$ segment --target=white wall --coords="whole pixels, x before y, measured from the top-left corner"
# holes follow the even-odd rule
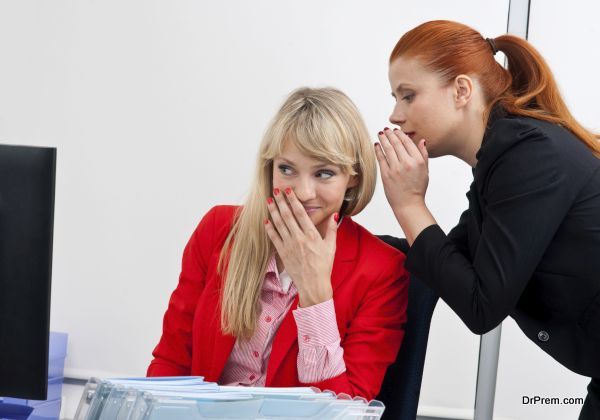
[[[221,2],[120,0],[42,1],[0,0],[0,143],[58,146],[58,159],[52,311],[52,329],[70,333],[66,373],[70,377],[143,375],[160,334],[163,311],[176,284],[182,249],[201,215],[216,203],[240,203],[247,189],[256,149],[265,126],[287,93],[295,87],[332,85],[346,91],[362,111],[373,137],[386,124],[392,105],[387,78],[387,57],[400,34],[423,21],[440,18],[463,21],[490,36],[505,32],[508,1],[397,1],[327,1],[286,2],[267,0]],[[471,334],[442,302],[434,315],[421,399],[423,410],[468,414],[473,406],[479,337]],[[432,161],[428,203],[444,230],[453,227],[466,203],[464,194],[470,182],[470,169],[451,157]],[[375,233],[401,235],[379,185],[373,203],[356,219]],[[515,418],[553,418],[515,415],[520,401],[499,398],[496,412]],[[551,372],[551,381],[563,383],[563,369]],[[510,363],[518,354],[506,358],[503,346],[500,363]]]

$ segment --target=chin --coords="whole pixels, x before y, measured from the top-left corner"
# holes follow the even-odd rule
[[[448,153],[444,153],[434,147],[431,148],[427,147],[427,151],[429,159],[430,158],[435,158],[444,156],[449,155]]]

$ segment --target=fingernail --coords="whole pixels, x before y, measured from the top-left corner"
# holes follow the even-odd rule
[[[393,131],[398,131],[398,128],[394,128]]]
[[[423,143],[426,148],[426,141],[423,142],[425,143]]]
[[[336,223],[337,223],[339,219],[339,215],[338,213],[334,213],[334,219]]]
[[[384,130],[385,131],[389,130],[389,128],[387,127],[385,127]]]
[[[279,195],[280,191],[279,188],[274,188],[273,192],[275,196]]]
[[[379,131],[378,134],[379,135],[383,135],[384,134],[383,131]]]
[[[268,197],[267,200],[267,202],[269,205],[273,203],[273,199],[270,197]]]
[[[269,222],[269,220],[267,219],[266,220],[265,218],[264,223],[266,226]]]
[[[290,195],[292,191],[291,188],[290,189],[289,187],[285,189],[285,191],[286,195]]]

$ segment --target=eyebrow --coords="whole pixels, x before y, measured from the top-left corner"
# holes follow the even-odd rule
[[[413,88],[410,84],[400,83],[399,83],[394,91],[390,93],[394,98],[395,96],[395,92],[401,92],[407,90],[414,90],[414,86]]]
[[[312,166],[311,169],[318,169],[323,168],[329,166],[335,166],[334,164],[326,163],[328,162],[323,162],[323,163],[315,165]],[[282,161],[284,163],[286,163],[292,166],[295,166],[295,164],[291,161],[285,158],[281,157],[277,158]]]

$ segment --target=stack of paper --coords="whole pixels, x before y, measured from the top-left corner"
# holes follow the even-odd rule
[[[291,388],[239,387],[220,386],[215,383],[205,382],[202,377],[165,377],[155,378],[90,379],[86,385],[75,416],[75,420],[136,420],[219,419],[355,419],[375,420],[380,418],[384,410],[383,404],[375,400],[368,402],[362,398],[351,398],[345,394],[337,395],[330,391],[321,392],[317,389],[301,387]]]

